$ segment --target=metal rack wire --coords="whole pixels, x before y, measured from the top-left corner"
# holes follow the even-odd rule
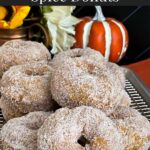
[[[131,106],[131,107],[137,109],[140,113],[141,111],[141,114],[145,116],[150,122],[150,108],[146,101],[144,99],[137,90],[131,82],[132,81],[126,80],[126,86],[125,88],[128,93],[129,94],[132,101]]]
[[[4,121],[3,116],[1,110],[0,111],[0,131],[2,127],[4,123]],[[0,138],[0,150],[2,150],[2,146],[1,137]]]

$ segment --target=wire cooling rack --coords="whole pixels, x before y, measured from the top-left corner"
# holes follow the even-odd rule
[[[125,88],[131,99],[132,100],[131,107],[136,109],[150,121],[150,90],[145,87],[145,86],[139,79],[131,70],[127,69],[125,69],[126,75],[126,86]],[[1,110],[0,111],[0,131],[2,127],[5,121],[4,122],[3,116]],[[2,150],[1,139],[0,141],[0,150]]]
[[[131,107],[136,109],[150,121],[150,90],[147,88],[146,87],[142,82],[136,75],[136,74],[131,71],[132,70],[126,69],[126,86],[125,88],[131,99],[132,100]]]
[[[4,122],[3,116],[1,110],[0,111],[0,131],[2,127],[3,126]],[[1,136],[0,139],[0,150],[2,150],[2,149]]]
[[[144,99],[138,92],[134,86],[131,81],[127,80],[126,81],[126,90],[130,96],[132,100],[131,107],[136,109],[140,112],[146,117],[147,117],[150,122],[150,108],[146,101]]]

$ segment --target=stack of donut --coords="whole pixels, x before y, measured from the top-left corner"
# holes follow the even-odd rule
[[[4,117],[7,122],[2,128],[1,135],[3,150],[87,150],[147,150],[150,146],[150,124],[148,120],[137,111],[131,108],[130,107],[131,100],[125,90],[125,74],[123,69],[115,64],[106,61],[100,53],[88,48],[86,49],[74,49],[57,54],[52,60],[48,51],[43,45],[36,42],[26,41],[10,41],[0,47],[0,70],[1,74],[0,89],[1,92],[0,105]],[[56,110],[56,104],[60,106]]]
[[[0,105],[5,121],[15,117],[18,117],[33,111],[48,111],[52,109],[54,103],[52,99],[50,87],[50,83],[52,68],[48,65],[51,59],[51,56],[47,48],[42,44],[35,42],[27,41],[16,40],[10,41],[5,43],[4,45],[0,47],[0,70],[2,77],[0,83],[0,93],[1,91]]]

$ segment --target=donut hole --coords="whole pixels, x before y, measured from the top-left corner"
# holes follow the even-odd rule
[[[90,144],[90,142],[85,136],[81,135],[79,139],[77,140],[78,144],[79,144],[83,147],[85,147],[85,145]]]
[[[26,74],[29,76],[40,76],[44,75],[44,72],[40,71],[36,72],[35,70],[26,70],[25,73]]]
[[[77,53],[73,53],[71,56],[71,58],[75,58],[83,56],[82,55],[82,53],[80,52],[75,52]]]
[[[81,57],[81,54],[78,54],[74,57]]]
[[[71,58],[78,58],[82,56],[81,54],[78,54],[71,56]]]
[[[39,128],[39,126],[35,124],[28,124],[26,125],[28,129],[34,130],[38,130]]]

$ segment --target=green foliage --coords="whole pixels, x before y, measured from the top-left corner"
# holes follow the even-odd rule
[[[40,7],[42,14],[50,12],[52,12],[52,10],[51,6],[42,6]]]

